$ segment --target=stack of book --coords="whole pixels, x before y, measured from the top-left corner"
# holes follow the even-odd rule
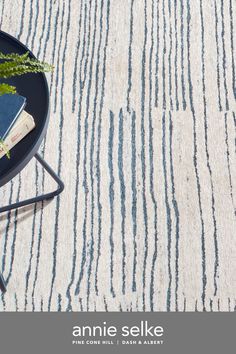
[[[0,97],[0,159],[4,156],[9,153],[10,150],[35,128],[35,123],[33,117],[24,110],[26,103],[26,98],[19,95],[6,94],[1,96]]]

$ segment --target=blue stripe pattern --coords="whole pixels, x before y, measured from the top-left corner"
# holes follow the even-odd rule
[[[106,0],[73,0],[45,1],[23,0],[20,5],[12,0],[0,2],[0,17],[1,29],[12,34],[24,43],[41,59],[52,63],[56,69],[48,78],[51,94],[51,119],[47,135],[39,151],[66,183],[65,193],[53,201],[40,203],[29,209],[21,209],[0,216],[0,244],[1,268],[8,286],[8,292],[0,297],[0,311],[235,311],[236,305],[235,278],[236,182],[236,117],[235,113],[236,87],[235,31],[236,3],[232,0],[150,0],[129,0],[125,2]],[[16,178],[0,190],[1,204],[7,204],[47,190],[54,187],[47,175],[33,160]]]

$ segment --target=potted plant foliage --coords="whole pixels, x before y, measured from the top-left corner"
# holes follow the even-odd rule
[[[1,81],[1,79],[7,79],[12,77],[17,76],[23,75],[27,73],[31,73],[48,72],[52,70],[52,66],[44,62],[29,57],[29,51],[22,55],[16,54],[4,54],[0,52],[0,95],[7,94],[15,94],[17,89],[13,86]]]

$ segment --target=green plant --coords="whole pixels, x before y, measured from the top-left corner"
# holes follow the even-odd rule
[[[22,55],[16,54],[4,54],[0,52],[0,79],[7,79],[14,76],[19,76],[24,74],[31,73],[47,72],[52,71],[53,67],[47,63],[39,61],[40,60],[29,58],[29,51]],[[12,93],[10,94],[16,94],[16,87],[12,86],[7,83],[0,83],[0,95]]]
[[[4,150],[6,155],[9,160],[10,157],[10,152],[5,145],[4,141],[1,139],[0,140],[0,148],[2,148]]]

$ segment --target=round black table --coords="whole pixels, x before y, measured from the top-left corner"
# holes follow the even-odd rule
[[[37,152],[42,141],[45,136],[49,119],[49,91],[47,81],[44,73],[40,73],[38,74],[27,74],[20,77],[15,77],[6,81],[15,86],[19,94],[27,98],[27,103],[25,109],[28,113],[32,115],[35,121],[36,128],[10,151],[10,160],[5,156],[0,161],[0,188],[4,185],[22,171],[22,170],[33,157],[35,157],[58,184],[58,187],[55,191],[11,204],[6,206],[0,207],[0,213],[41,201],[53,198],[64,190],[64,184],[56,174],[50,167],[37,153]],[[0,52],[5,54],[14,53],[22,54],[28,51],[30,56],[34,57],[27,47],[13,37],[6,33],[0,31]],[[4,292],[5,289],[4,281],[0,273],[0,286]]]

